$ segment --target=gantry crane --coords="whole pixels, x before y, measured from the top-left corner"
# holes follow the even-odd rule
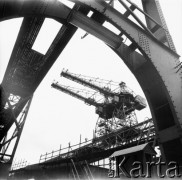
[[[62,85],[58,83],[52,83],[52,87],[81,100],[85,102],[86,104],[96,106],[96,112],[99,116],[96,126],[95,130],[96,136],[101,136],[111,132],[118,129],[128,126],[137,125],[137,119],[135,114],[135,110],[141,110],[146,107],[146,103],[145,99],[138,95],[135,97],[134,92],[129,89],[124,82],[116,83],[112,81],[102,80],[98,78],[89,77],[68,72],[68,70],[64,70],[61,72],[61,76],[80,84],[86,87],[93,89],[92,92],[85,89],[80,89]],[[99,100],[95,97],[99,95],[103,97]]]

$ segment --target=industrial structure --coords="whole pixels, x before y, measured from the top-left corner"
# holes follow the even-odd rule
[[[118,83],[113,82],[112,80],[108,81],[106,80],[102,80],[98,78],[93,78],[71,73],[67,71],[62,71],[61,76],[71,80],[85,86],[95,90],[93,93],[85,89],[76,89],[72,87],[61,85],[58,83],[52,83],[52,87],[81,100],[85,102],[86,104],[96,106],[96,112],[99,116],[96,126],[95,131],[96,138],[110,133],[119,129],[133,126],[138,123],[134,110],[141,110],[146,107],[145,99],[140,96],[139,95],[135,96],[133,91],[129,90],[124,82]],[[100,98],[99,93],[102,96]],[[101,99],[97,100],[99,98]]]
[[[135,124],[127,129],[121,129],[106,136],[98,136],[91,143],[60,156],[57,156],[47,161],[10,172],[13,179],[17,177],[25,179],[32,177],[36,179],[42,178],[46,176],[54,178],[63,177],[79,179],[81,170],[78,170],[80,166],[85,169],[85,172],[89,178],[100,173],[104,178],[106,171],[98,166],[93,166],[90,164],[101,159],[108,158],[114,151],[130,147],[148,141],[156,139],[165,162],[169,162],[173,161],[182,166],[182,64],[180,61],[168,29],[158,0],[141,0],[143,8],[142,9],[129,0],[117,0],[125,10],[124,14],[118,10],[113,6],[114,0],[94,0],[90,1],[84,0],[69,0],[75,5],[71,8],[57,0],[48,1],[46,0],[32,0],[26,1],[18,0],[14,1],[8,0],[0,0],[0,21],[6,20],[19,17],[24,17],[22,24],[0,87],[1,96],[0,117],[0,178],[7,178],[26,119],[33,95],[39,85],[53,64],[64,49],[78,28],[80,28],[101,40],[121,58],[136,78],[144,92],[152,114],[152,128],[141,128],[142,124]],[[31,49],[44,21],[47,16],[61,23],[62,26],[45,55]],[[103,25],[106,21],[118,30],[118,34]],[[135,10],[145,17],[146,23],[142,22],[139,17],[135,14]],[[131,106],[137,109],[136,98],[133,101],[136,106]],[[118,142],[119,136],[125,136],[122,140]],[[124,40],[126,37],[130,43],[126,44]],[[60,167],[65,174],[60,174]],[[89,12],[93,12],[91,16],[87,16]],[[143,132],[143,140],[139,138]],[[130,20],[129,16],[132,16],[134,20]],[[95,102],[90,99],[89,104]],[[94,104],[99,108],[101,104]],[[108,91],[104,89],[103,95]],[[70,74],[63,72],[68,77]],[[113,97],[112,92],[108,96]],[[102,113],[97,112],[101,117]],[[87,85],[86,80],[83,85]],[[126,132],[131,132],[131,136]],[[70,171],[72,175],[68,177]],[[51,176],[56,173],[56,177]]]
[[[155,130],[154,125],[152,119],[148,119],[143,122],[139,123],[134,126],[121,128],[108,134],[103,135],[99,137],[94,137],[93,139],[82,142],[72,145],[68,144],[68,147],[60,147],[60,149],[45,154],[40,156],[39,164],[27,165],[21,165],[13,168],[10,172],[10,178],[15,179],[32,179],[30,178],[39,179],[54,179],[58,178],[69,179],[91,179],[92,177],[102,179],[107,179],[109,172],[109,161],[108,157],[113,153],[118,150],[124,149],[135,146],[141,145],[147,143],[151,143],[152,147],[158,145],[155,136]],[[85,168],[87,169],[85,172]]]

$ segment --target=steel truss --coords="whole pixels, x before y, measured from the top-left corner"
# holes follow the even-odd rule
[[[143,110],[146,106],[146,100],[140,96],[135,94],[132,90],[128,88],[124,82],[117,83],[111,80],[106,80],[98,78],[90,77],[78,74],[71,73],[66,70],[61,71],[61,76],[89,88],[93,89],[95,91],[89,91],[85,89],[80,89],[68,86],[62,85],[57,82],[51,84],[52,87],[83,101],[87,104],[92,105],[96,107],[96,113],[99,116],[96,124],[95,131],[95,136],[98,137],[105,135],[122,128],[134,126],[134,125],[138,124],[137,118],[135,114],[135,110]],[[97,98],[100,94],[100,99]]]
[[[7,164],[11,165],[12,162],[19,142],[20,138],[26,119],[29,109],[31,103],[32,97],[25,98],[21,98],[20,96],[12,94],[6,92],[4,88],[1,85],[1,95],[2,99],[0,113],[1,116],[0,125],[0,164]]]
[[[182,97],[182,72],[181,63],[179,60],[179,56],[176,52],[173,42],[168,30],[158,1],[156,0],[142,0],[143,8],[142,13],[145,16],[147,25],[145,26],[136,15],[134,11],[139,9],[136,5],[130,3],[130,7],[125,5],[124,0],[119,0],[120,4],[124,7],[126,11],[122,13],[106,2],[101,0],[96,0],[90,1],[84,0],[72,1],[93,12],[93,16],[89,17],[75,8],[71,9],[64,5],[58,1],[47,1],[41,0],[23,1],[19,0],[15,1],[8,1],[0,0],[0,6],[2,10],[0,12],[0,20],[4,20],[16,17],[29,16],[50,17],[64,24],[78,27],[95,36],[104,42],[116,52],[130,69],[140,84],[147,98],[151,110],[157,137],[162,154],[167,161],[177,161],[182,162],[181,152],[182,152]],[[108,21],[112,25],[119,30],[119,34],[115,33],[110,29],[103,26],[104,21]],[[129,41],[129,45],[124,42],[123,40],[126,36]],[[129,19],[129,15],[133,16],[137,23]],[[8,81],[10,86],[12,85],[12,81]],[[45,75],[47,71],[43,72],[40,74]],[[5,79],[11,78],[7,75]],[[39,82],[36,83],[39,84],[41,80],[39,76]],[[66,37],[67,40],[72,35]],[[49,65],[52,65],[49,60]],[[33,88],[35,91],[36,87]]]
[[[137,145],[148,142],[154,142],[153,146],[157,145],[157,143],[155,137],[155,130],[154,125],[152,119],[148,119],[143,122],[139,123],[136,125],[129,127],[124,127],[126,128],[116,130],[109,134],[97,137],[95,137],[80,144],[72,145],[71,146],[69,142],[69,146],[65,148],[60,148],[59,150],[53,151],[40,156],[40,163],[48,162],[53,163],[59,161],[64,161],[71,158],[80,160],[80,157],[84,156],[84,158],[90,162],[94,162],[98,160],[99,159],[103,159],[108,157],[108,154],[98,155],[92,159],[89,157],[92,157],[91,153],[92,154],[109,151],[113,152],[116,148],[120,148],[123,149],[127,147],[130,147],[134,145]]]

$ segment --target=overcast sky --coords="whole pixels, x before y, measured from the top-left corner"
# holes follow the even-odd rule
[[[60,73],[63,68],[67,69],[71,72],[111,80],[118,82],[123,81],[137,94],[144,96],[142,91],[135,78],[117,55],[101,41],[90,35],[83,39],[80,38],[86,33],[82,30],[78,30],[57,60],[40,85],[34,94],[34,97],[31,106],[16,154],[16,160],[25,159],[30,163],[34,162],[38,162],[40,155],[53,150],[58,150],[61,143],[64,148],[70,142],[73,144],[78,143],[80,134],[82,134],[82,140],[86,138],[91,139],[96,122],[98,117],[95,113],[95,107],[87,105],[83,102],[50,87],[54,79],[64,84],[70,84],[70,81],[60,77]],[[5,70],[21,24],[23,18],[21,18],[0,22],[0,78],[2,81],[3,75]],[[170,32],[174,41],[178,54],[182,55],[182,48],[181,44],[182,36],[182,0],[160,0],[164,15]],[[62,25],[50,19],[46,21],[46,33],[44,32],[42,36],[43,42],[38,47],[34,46],[34,49],[40,52],[44,52],[46,49],[45,43],[60,27]],[[151,117],[149,109],[147,108],[141,112],[137,112],[138,122],[143,121],[145,117]],[[133,2],[139,2],[138,0]]]

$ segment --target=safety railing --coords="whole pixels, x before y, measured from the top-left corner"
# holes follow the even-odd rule
[[[88,153],[90,152],[97,151],[101,151],[109,149],[120,146],[125,146],[134,143],[138,144],[142,142],[146,142],[151,140],[154,139],[155,135],[155,129],[151,118],[147,120],[138,124],[134,126],[123,129],[118,130],[106,135],[88,140],[87,139],[83,142],[77,143],[79,144],[72,145],[69,143],[67,147],[63,148],[61,146],[58,150],[50,152],[51,153],[46,153],[40,156],[39,163],[41,163],[57,159],[61,159],[72,158],[84,152]]]

